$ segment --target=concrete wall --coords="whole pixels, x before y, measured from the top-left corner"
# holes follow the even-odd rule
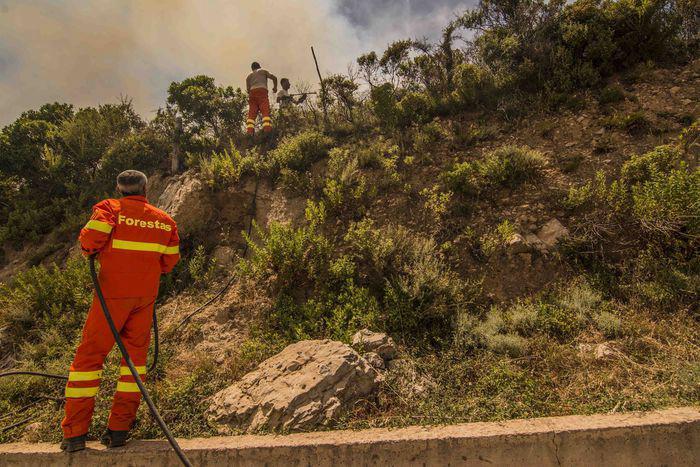
[[[700,408],[675,408],[656,412],[607,415],[558,417],[490,423],[475,423],[438,427],[414,427],[393,430],[381,429],[308,433],[283,436],[247,436],[184,440],[180,443],[195,466],[401,466],[506,466],[700,466]],[[107,451],[96,443],[89,443],[88,450],[70,455],[60,452],[54,444],[0,444],[0,466],[64,465],[77,466],[176,466],[179,462],[165,441],[132,441],[126,447]]]

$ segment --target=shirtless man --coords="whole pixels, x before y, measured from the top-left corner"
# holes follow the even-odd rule
[[[249,110],[246,125],[248,134],[254,134],[255,121],[259,111],[262,115],[263,131],[269,133],[272,129],[272,122],[270,116],[270,105],[268,95],[267,81],[272,79],[273,85],[273,93],[277,93],[277,78],[268,71],[262,68],[258,62],[253,62],[251,66],[252,72],[246,77],[246,87],[249,97]]]

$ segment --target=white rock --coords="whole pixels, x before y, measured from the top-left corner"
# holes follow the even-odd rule
[[[212,396],[207,416],[214,423],[251,432],[261,428],[293,430],[311,429],[328,424],[344,409],[361,399],[366,398],[375,392],[382,377],[369,363],[350,347],[340,342],[328,340],[297,341],[278,354],[261,363],[257,369],[249,373],[236,383]]]

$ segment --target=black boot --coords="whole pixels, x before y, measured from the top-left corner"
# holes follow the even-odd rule
[[[60,449],[67,452],[74,452],[84,450],[86,446],[86,441],[87,435],[81,435],[74,437],[68,438],[64,438],[60,445]]]
[[[124,446],[126,443],[129,431],[120,431],[108,429],[103,435],[100,440],[102,444],[109,448],[112,448]]]

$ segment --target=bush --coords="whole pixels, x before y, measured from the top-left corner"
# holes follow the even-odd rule
[[[18,274],[10,284],[0,284],[0,329],[3,329],[7,340],[2,345],[9,345],[20,356],[20,342],[25,352],[31,350],[31,344],[41,341],[49,342],[52,350],[42,355],[40,351],[34,356],[34,363],[38,364],[51,357],[58,351],[66,353],[71,351],[74,339],[79,331],[86,312],[91,302],[92,284],[87,263],[83,258],[70,259],[63,270],[55,266],[50,267],[36,266]]]
[[[685,163],[681,163],[680,168],[667,174],[655,173],[650,181],[633,187],[633,213],[645,230],[669,237],[678,237],[690,239],[697,238],[700,234],[700,169],[690,171]]]
[[[544,156],[539,152],[524,146],[503,146],[487,155],[483,161],[479,161],[477,165],[477,171],[479,176],[484,178],[488,184],[492,184],[515,187],[522,182],[533,177],[542,169],[546,162]]]
[[[451,170],[443,174],[443,178],[450,189],[465,195],[474,194],[486,187],[496,185],[514,187],[525,181],[534,177],[546,164],[546,160],[540,152],[524,146],[510,146],[502,147],[491,152],[482,160],[455,164]]]
[[[623,101],[625,98],[625,93],[622,87],[618,85],[609,85],[601,90],[599,95],[598,100],[601,105],[607,105],[617,103]]]
[[[421,124],[429,122],[435,115],[434,103],[427,94],[418,92],[408,92],[399,100],[396,106],[396,122],[399,128],[407,128],[414,124]]]
[[[493,79],[487,69],[471,63],[462,63],[457,66],[454,71],[454,85],[453,98],[464,107],[487,101],[493,89]]]
[[[273,174],[278,174],[284,168],[299,172],[307,170],[312,164],[326,156],[332,144],[332,139],[316,131],[309,130],[295,135],[285,137],[275,149],[271,150],[268,154],[268,163]]]
[[[627,115],[617,114],[605,120],[604,125],[608,128],[613,128],[623,130],[629,134],[635,136],[637,136],[651,133],[653,130],[653,125],[642,111],[638,111]]]
[[[202,177],[208,187],[214,190],[221,190],[238,182],[243,171],[242,156],[234,147],[230,152],[228,150],[218,153],[213,153],[210,158],[201,158],[199,162]]]
[[[198,245],[187,263],[187,269],[195,285],[202,285],[210,282],[213,277],[216,270],[216,260],[207,257],[205,250],[203,245]]]
[[[667,172],[675,166],[680,159],[680,153],[676,147],[669,145],[657,147],[651,151],[642,155],[635,155],[623,164],[621,171],[621,178],[622,182],[631,187],[633,185],[650,180],[653,175],[663,172]]]

